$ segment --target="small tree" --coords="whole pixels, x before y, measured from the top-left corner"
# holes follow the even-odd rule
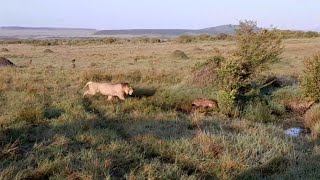
[[[277,62],[280,58],[279,55],[283,52],[282,39],[280,35],[275,31],[276,29],[269,30],[263,29],[258,28],[256,22],[252,21],[240,21],[240,25],[236,32],[237,49],[234,55],[238,56],[241,62],[242,70],[248,77],[255,75],[268,68],[270,64]]]
[[[305,68],[302,76],[301,83],[302,89],[304,90],[304,94],[311,99],[319,101],[320,99],[320,51],[309,57],[305,58],[304,62],[304,66]]]
[[[263,70],[268,69],[269,65],[276,62],[280,59],[279,55],[282,53],[283,49],[281,42],[281,36],[274,30],[259,29],[254,21],[241,21],[238,29],[236,35],[237,48],[233,54],[225,59],[221,64],[221,68],[218,69],[219,87],[224,90],[229,92],[236,89],[238,95],[240,93],[238,89],[249,86],[256,80],[256,78]]]
[[[234,105],[233,109],[237,109],[236,105],[239,104],[240,97],[245,97],[247,92],[251,92],[254,93],[259,92],[259,89],[254,89],[252,84],[256,84],[258,75],[263,71],[269,68],[269,65],[280,60],[279,55],[283,52],[282,39],[278,32],[273,29],[270,30],[258,28],[256,22],[250,21],[241,21],[236,33],[236,38],[237,48],[232,55],[226,57],[220,62],[220,66],[216,70],[217,78],[216,85],[219,87],[221,96],[219,103],[229,106]],[[222,108],[228,108],[227,106]]]

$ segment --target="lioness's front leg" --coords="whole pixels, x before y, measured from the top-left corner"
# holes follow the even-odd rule
[[[120,98],[118,99],[125,100],[124,95],[122,94],[118,95],[116,95]]]
[[[112,100],[113,96],[108,96],[107,100],[109,101]]]

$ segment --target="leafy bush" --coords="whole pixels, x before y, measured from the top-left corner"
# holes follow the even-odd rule
[[[213,66],[214,63],[207,62],[201,65],[198,64],[196,68],[200,68],[217,75],[210,78],[213,78],[211,82],[223,92],[221,95],[223,101],[224,101],[231,106],[235,104],[242,104],[235,102],[245,95],[244,93],[254,91],[259,91],[259,89],[255,90],[253,85],[257,79],[258,75],[264,70],[268,68],[270,64],[277,62],[280,58],[279,56],[283,50],[281,36],[274,30],[259,29],[254,21],[241,21],[238,30],[237,28],[236,36],[237,48],[231,56],[218,58],[214,59],[219,61],[219,66]],[[230,108],[226,111],[230,114]]]
[[[265,29],[261,30],[258,29],[256,22],[250,21],[240,22],[239,28],[237,31],[236,37],[237,45],[237,49],[234,55],[238,56],[245,66],[244,71],[247,71],[248,75],[253,75],[262,71],[263,70],[267,69],[269,64],[276,62],[280,59],[279,55],[283,52],[282,40],[280,36],[273,30],[270,31]]]
[[[301,83],[302,88],[306,97],[308,97],[314,100],[320,100],[320,52],[318,52],[313,55],[314,56],[309,57],[304,60],[304,66],[305,68],[302,76]]]
[[[263,30],[258,29],[255,22],[249,21],[240,22],[239,28],[236,35],[237,47],[235,51],[232,56],[227,57],[225,61],[221,65],[221,67],[218,72],[219,80],[221,88],[225,90],[231,90],[235,89],[238,91],[241,87],[245,87],[253,82],[259,73],[268,68],[270,64],[275,62],[279,60],[279,56],[283,50],[281,43],[281,38],[275,31]]]
[[[217,93],[217,99],[219,103],[219,108],[221,113],[230,116],[234,116],[236,114],[236,110],[237,110],[235,102],[236,96],[236,91],[232,90],[233,91],[224,91],[222,90]]]

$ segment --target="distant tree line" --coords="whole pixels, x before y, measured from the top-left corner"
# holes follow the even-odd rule
[[[176,38],[175,39],[176,42],[181,43],[188,43],[202,41],[206,41],[225,40],[235,40],[235,35],[220,33],[221,34],[213,35],[204,34],[198,35],[182,35]],[[301,31],[283,30],[275,30],[276,33],[280,34],[280,35],[283,39],[298,38],[313,38],[320,37],[320,33],[319,32],[311,31]]]
[[[37,46],[45,46],[68,45],[77,45],[100,44],[112,44],[135,43],[161,43],[165,41],[171,41],[179,43],[187,43],[203,41],[229,40],[235,40],[235,35],[228,34],[224,33],[219,34],[215,35],[202,34],[198,35],[182,35],[178,37],[174,38],[170,38],[164,39],[165,38],[147,37],[121,38],[112,37],[98,38],[90,38],[68,39],[14,39],[0,40],[0,44],[31,44]],[[280,30],[274,30],[281,35],[283,39],[298,38],[313,38],[320,37],[320,32],[308,31],[306,32],[304,31]]]

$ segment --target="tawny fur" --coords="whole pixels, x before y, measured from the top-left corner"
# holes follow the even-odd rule
[[[204,108],[219,108],[218,103],[216,100],[210,99],[209,99],[198,98],[194,100],[192,104],[192,106]]]
[[[125,100],[125,95],[132,95],[133,91],[133,90],[129,85],[128,83],[121,83],[117,84],[105,83],[92,82],[88,82],[85,86],[84,88],[86,88],[88,85],[88,89],[83,95],[83,96],[90,95],[95,95],[96,93],[100,93],[103,95],[104,95],[108,96],[108,100],[110,100],[114,97],[117,97],[122,100]]]

